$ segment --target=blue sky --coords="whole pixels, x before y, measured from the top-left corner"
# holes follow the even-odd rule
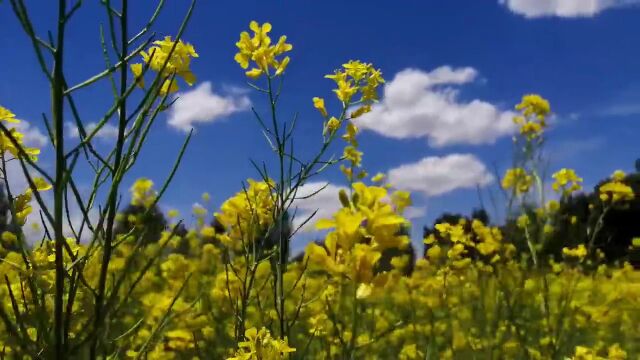
[[[266,111],[264,99],[248,88],[243,72],[233,60],[238,35],[252,20],[272,22],[274,37],[285,33],[294,47],[286,74],[280,115],[287,119],[300,112],[296,146],[302,155],[311,154],[320,144],[322,121],[310,103],[313,96],[331,97],[332,82],[322,77],[348,60],[361,59],[381,68],[390,88],[360,135],[365,167],[370,173],[389,172],[398,182],[413,185],[415,211],[425,213],[414,220],[416,232],[444,211],[467,213],[479,204],[475,182],[496,189],[487,176],[495,166],[502,171],[510,164],[511,140],[504,124],[512,108],[524,93],[538,92],[550,100],[556,118],[547,143],[553,169],[574,167],[589,187],[616,169],[632,171],[634,160],[640,156],[637,140],[640,132],[640,47],[636,46],[640,35],[640,7],[634,6],[635,1],[595,0],[468,0],[391,2],[337,1],[313,2],[271,1],[219,2],[200,0],[183,39],[195,45],[200,56],[191,66],[200,83],[192,89],[183,88],[182,100],[191,94],[192,106],[204,106],[196,123],[177,109],[160,117],[132,177],[145,176],[162,183],[186,134],[167,122],[172,115],[183,128],[194,124],[196,132],[163,207],[180,209],[189,222],[189,209],[204,191],[211,193],[211,210],[241,188],[241,180],[258,176],[248,160],[274,160],[247,105]],[[40,113],[49,113],[49,90],[27,40],[6,1],[0,5],[0,50],[2,65],[0,80],[0,103],[43,132]],[[103,65],[99,42],[99,23],[105,23],[104,12],[95,1],[86,1],[69,29],[66,69],[69,83],[77,83],[100,71]],[[77,99],[86,124],[97,121],[110,102],[107,82],[94,89],[79,93]],[[185,0],[168,0],[155,29],[158,36],[174,34],[189,4]],[[52,4],[30,4],[31,17],[41,35],[54,28]],[[132,29],[141,26],[153,10],[150,2],[132,1]],[[345,183],[336,167],[316,180],[332,183],[334,190]],[[325,196],[305,207],[328,207],[334,196]],[[408,94],[412,102],[392,101],[392,83],[397,94]],[[44,147],[42,163],[51,167],[51,150]],[[107,134],[100,145],[107,150],[111,143]]]

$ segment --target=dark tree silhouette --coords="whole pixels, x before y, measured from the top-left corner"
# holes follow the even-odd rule
[[[471,232],[471,220],[480,220],[483,224],[488,225],[490,224],[490,219],[488,213],[483,209],[473,209],[471,217],[468,217],[458,213],[450,213],[446,212],[434,220],[432,227],[425,226],[423,229],[423,237],[426,238],[431,235],[436,236],[437,243],[442,244],[447,244],[448,240],[442,237],[435,228],[436,225],[445,223],[453,225],[458,224],[461,219],[465,219],[467,223],[466,231]],[[429,246],[425,244],[423,256],[426,256]]]
[[[382,251],[381,256],[376,265],[375,273],[390,271],[393,269],[392,260],[397,257],[409,256],[408,261],[406,265],[403,269],[399,269],[404,275],[408,275],[412,274],[415,267],[415,263],[416,257],[414,248],[410,241],[404,248],[388,248]],[[410,226],[402,226],[396,234],[398,236],[410,236]]]
[[[142,236],[142,244],[147,245],[159,241],[161,234],[167,227],[167,222],[161,210],[156,206],[148,211],[145,207],[138,205],[134,205],[130,204],[120,213],[119,220],[116,225],[115,230],[115,234],[126,234],[131,231],[133,236]],[[131,221],[131,217],[135,218],[135,221]]]
[[[559,210],[554,220],[554,232],[543,250],[543,254],[558,259],[562,258],[562,248],[592,243],[594,248],[601,250],[605,256],[606,261],[628,260],[636,267],[640,266],[640,251],[631,248],[632,239],[640,236],[640,172],[629,174],[622,181],[631,187],[636,195],[632,201],[628,201],[621,205],[616,205],[611,208],[603,215],[604,208],[598,196],[599,187],[612,179],[607,178],[600,181],[591,193],[574,195],[561,202]],[[570,220],[572,216],[576,216],[576,222],[572,224]],[[602,216],[602,224],[598,231],[598,221]],[[636,165],[640,165],[637,160]]]

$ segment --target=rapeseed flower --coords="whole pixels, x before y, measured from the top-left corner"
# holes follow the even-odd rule
[[[175,41],[168,35],[162,40],[154,41],[153,45],[146,51],[141,51],[140,54],[144,62],[151,69],[156,72],[162,77],[161,92],[163,94],[177,92],[179,88],[174,76],[182,78],[190,87],[196,82],[196,78],[190,69],[191,59],[199,56],[192,45],[181,40]],[[143,65],[140,63],[133,63],[130,67],[138,85],[144,88],[143,69]]]
[[[272,45],[271,39],[268,35],[272,28],[271,23],[265,23],[261,25],[255,21],[251,21],[250,28],[254,33],[251,37],[248,32],[242,32],[236,46],[239,50],[235,57],[236,62],[244,69],[248,68],[251,63],[255,66],[244,74],[254,80],[262,76],[263,74],[269,77],[274,76],[279,76],[284,72],[290,61],[290,57],[278,58],[283,54],[292,50],[293,45],[286,43],[287,37],[282,35],[276,44]]]

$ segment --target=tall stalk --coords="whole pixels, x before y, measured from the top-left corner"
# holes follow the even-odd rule
[[[102,262],[102,268],[100,275],[95,309],[94,326],[95,337],[91,346],[90,355],[90,359],[96,359],[97,355],[97,349],[101,335],[100,329],[104,325],[107,309],[104,301],[106,288],[107,270],[111,257],[113,249],[114,227],[117,210],[117,205],[118,187],[123,173],[122,166],[122,159],[127,121],[127,113],[126,109],[127,101],[127,83],[128,69],[126,56],[128,52],[128,0],[122,0],[120,19],[120,85],[118,96],[119,100],[118,115],[119,113],[118,130],[118,135],[115,150],[115,154],[113,166],[113,171],[111,175],[112,183],[112,189],[109,194],[107,205],[108,210],[106,228],[104,240]],[[111,11],[109,1],[107,1],[107,11]]]
[[[65,274],[63,249],[65,241],[63,232],[64,214],[64,198],[66,163],[64,148],[64,90],[63,69],[66,16],[66,0],[58,0],[57,42],[54,54],[53,75],[51,83],[51,95],[52,113],[54,128],[54,141],[56,162],[55,166],[54,199],[54,222],[53,226],[55,241],[55,280],[54,320],[55,354],[56,359],[64,359],[66,350],[63,331],[64,321],[64,306]]]

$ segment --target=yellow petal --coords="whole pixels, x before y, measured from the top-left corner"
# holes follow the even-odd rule
[[[263,73],[262,69],[256,68],[254,68],[250,70],[245,72],[246,76],[254,80],[260,77],[262,74]]]

